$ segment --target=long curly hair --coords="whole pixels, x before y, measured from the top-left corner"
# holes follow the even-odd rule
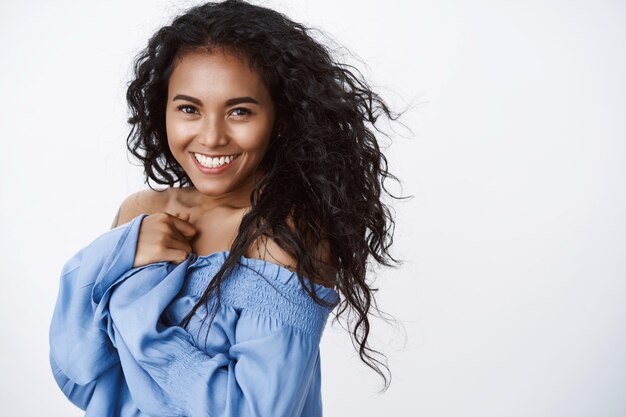
[[[276,119],[284,122],[272,132],[267,152],[259,165],[265,173],[259,181],[253,171],[254,185],[250,198],[250,209],[244,216],[227,258],[197,303],[179,325],[186,327],[198,308],[209,301],[212,292],[217,292],[217,304],[212,312],[209,328],[220,305],[221,285],[252,243],[261,237],[272,239],[297,262],[297,276],[304,290],[320,305],[329,305],[303,283],[303,277],[317,277],[319,264],[311,255],[311,248],[318,248],[323,239],[328,245],[336,271],[336,288],[341,301],[334,317],[333,323],[347,310],[347,323],[361,359],[384,379],[383,391],[389,387],[390,381],[378,365],[382,365],[391,376],[388,365],[371,354],[382,355],[368,346],[371,306],[380,313],[367,272],[368,257],[385,266],[400,262],[389,254],[395,225],[390,208],[381,201],[382,189],[394,198],[383,184],[387,177],[399,180],[388,172],[387,160],[381,151],[374,131],[384,134],[375,124],[381,115],[395,121],[399,117],[369,86],[355,66],[335,62],[328,49],[310,35],[311,29],[293,21],[276,11],[237,0],[228,0],[217,4],[211,2],[193,7],[153,34],[147,46],[135,57],[132,81],[128,83],[127,100],[131,113],[128,122],[132,127],[127,139],[128,150],[143,163],[146,184],[150,180],[171,187],[193,185],[170,151],[166,134],[165,115],[168,81],[177,58],[192,50],[225,50],[244,57],[265,83],[275,104]],[[354,312],[357,320],[352,327]]]

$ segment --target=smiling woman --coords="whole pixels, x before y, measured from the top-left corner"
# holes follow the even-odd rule
[[[327,49],[308,34],[308,28],[275,11],[236,0],[195,6],[156,32],[136,60],[126,97],[131,111],[128,150],[143,163],[145,178],[168,187],[160,190],[149,189],[130,195],[122,204],[111,228],[65,263],[50,331],[50,364],[59,387],[74,404],[96,416],[322,416],[320,342],[328,316],[341,303],[336,319],[348,308],[358,318],[350,334],[356,339],[361,359],[388,381],[367,342],[375,292],[366,278],[368,258],[390,267],[394,220],[381,197],[385,179],[391,175],[375,134],[380,116],[394,119],[394,114],[354,68],[335,61]]]

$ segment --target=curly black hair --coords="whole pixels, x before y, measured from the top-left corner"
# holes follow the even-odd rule
[[[180,324],[185,327],[198,308],[209,300],[212,291],[217,290],[217,305],[212,314],[209,329],[220,304],[221,285],[252,243],[259,237],[271,238],[297,262],[297,276],[304,289],[318,304],[329,306],[304,284],[303,277],[318,277],[319,265],[310,253],[324,240],[328,245],[336,271],[336,289],[342,299],[333,321],[337,321],[349,306],[347,322],[351,328],[351,313],[355,311],[357,320],[351,332],[362,360],[383,378],[385,391],[391,383],[376,364],[383,365],[391,377],[388,366],[370,354],[379,352],[370,348],[367,341],[370,330],[369,314],[372,304],[380,314],[374,295],[377,290],[367,279],[367,262],[370,255],[380,264],[403,263],[389,255],[395,224],[390,208],[381,201],[382,189],[395,199],[383,185],[387,177],[399,180],[388,172],[387,160],[381,150],[374,131],[384,134],[375,124],[381,115],[395,121],[399,117],[370,87],[359,70],[353,66],[337,62],[327,48],[310,36],[311,29],[293,21],[277,11],[238,0],[229,0],[217,3],[211,2],[193,7],[156,32],[134,60],[133,79],[128,85],[127,99],[131,113],[128,122],[132,127],[127,139],[128,150],[143,163],[146,184],[150,180],[171,187],[193,185],[168,148],[165,120],[168,81],[177,58],[192,50],[212,51],[219,49],[245,57],[266,85],[276,106],[276,119],[283,122],[272,133],[269,146],[259,166],[265,173],[259,181],[253,171],[254,185],[250,198],[251,209],[244,216],[227,258],[201,298]]]

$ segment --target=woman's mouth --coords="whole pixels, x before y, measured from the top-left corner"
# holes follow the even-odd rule
[[[220,173],[224,171],[232,165],[233,161],[237,160],[242,154],[236,154],[214,158],[209,157],[198,153],[192,152],[192,156],[195,163],[199,170],[205,173],[213,174]]]

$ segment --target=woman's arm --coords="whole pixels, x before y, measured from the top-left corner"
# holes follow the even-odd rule
[[[191,257],[177,265],[163,261],[131,270],[140,224],[145,215],[140,215],[128,223],[106,233],[84,248],[66,263],[50,330],[50,362],[57,382],[67,397],[75,404],[103,416],[114,415],[110,404],[138,409],[152,416],[299,416],[319,364],[319,341],[326,318],[325,314],[303,315],[299,319],[308,324],[305,329],[286,324],[274,318],[238,309],[238,317],[230,348],[225,352],[211,356],[196,347],[189,333],[179,326],[166,326],[159,320],[165,309],[182,288]]]
[[[110,287],[128,271],[132,268],[139,228],[144,215],[136,217],[133,221],[108,231],[83,248],[65,263],[62,271],[57,299],[49,330],[50,355],[57,367],[73,381],[82,385],[91,382],[103,372],[119,361],[116,350],[101,323],[102,310],[98,311],[98,304],[105,290]]]

